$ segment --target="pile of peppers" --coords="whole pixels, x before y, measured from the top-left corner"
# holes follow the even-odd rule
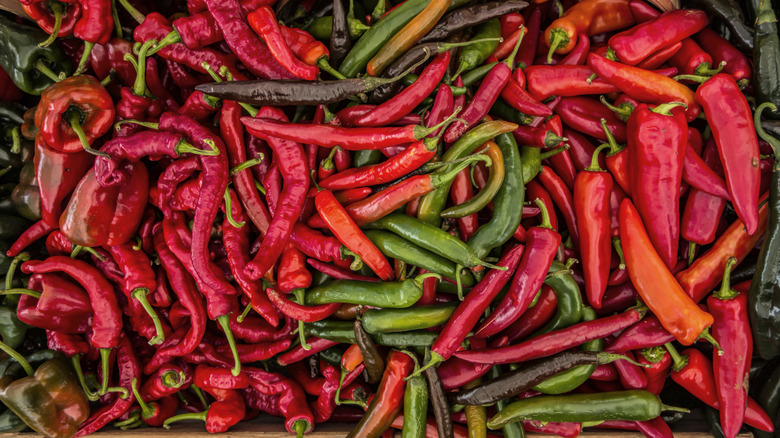
[[[780,107],[780,38],[772,1],[662,0],[303,0],[19,0],[27,18],[0,13],[0,269],[4,276],[0,317],[0,433],[30,428],[49,437],[83,436],[110,428],[179,427],[182,421],[202,422],[209,433],[221,433],[260,415],[282,418],[284,430],[301,437],[329,422],[347,422],[351,437],[457,437],[522,437],[526,431],[572,438],[593,429],[635,430],[649,437],[668,437],[697,410],[714,436],[732,438],[744,431],[769,438],[780,424]]]

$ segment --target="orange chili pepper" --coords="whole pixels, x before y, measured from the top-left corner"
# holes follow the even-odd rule
[[[544,38],[550,49],[548,57],[552,56],[553,51],[559,54],[568,54],[576,45],[579,33],[584,33],[591,36],[631,26],[635,21],[628,5],[628,0],[584,0],[570,7],[563,15],[548,26],[544,33]]]

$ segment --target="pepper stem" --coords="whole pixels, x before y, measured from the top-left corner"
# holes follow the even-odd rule
[[[184,384],[186,380],[186,376],[183,371],[167,370],[161,376],[161,380],[163,385],[168,388],[180,388]]]
[[[412,372],[409,376],[403,379],[406,381],[416,376],[421,374],[429,368],[437,366],[440,363],[444,361],[444,358],[439,354],[435,352],[431,351],[430,353],[430,357],[427,362],[427,363]]]
[[[246,225],[246,221],[238,222],[236,221],[232,214],[232,198],[230,194],[230,189],[226,187],[223,195],[225,204],[225,215],[230,225],[236,228],[241,228]]]
[[[207,402],[202,390],[197,386],[193,383],[190,387],[195,393],[197,397],[204,407],[208,408],[209,406],[208,402]]]
[[[457,291],[459,301],[463,301],[464,299],[463,288],[462,284],[461,271],[463,269],[463,265],[456,265],[455,267],[455,271]]]
[[[429,278],[436,278],[440,281],[442,280],[442,276],[436,273],[429,272],[424,274],[419,275],[414,278],[415,283],[416,283],[421,286],[423,281]]]
[[[234,376],[238,376],[241,371],[241,364],[234,337],[232,331],[230,327],[230,322],[229,315],[222,315],[217,317],[217,321],[222,328],[225,335],[227,339],[229,347],[233,356],[234,362],[234,366],[231,370],[231,374]]]
[[[72,111],[68,118],[68,122],[75,133],[78,137],[81,143],[84,150],[89,153],[93,155],[102,157],[111,158],[109,154],[92,148],[81,125],[81,115],[76,111]]]
[[[176,146],[174,150],[178,155],[182,155],[188,153],[196,155],[209,156],[218,156],[220,152],[216,145],[214,141],[210,139],[203,139],[203,143],[210,147],[210,149],[206,150],[198,148],[189,143],[182,138]]]
[[[225,78],[227,82],[235,80],[234,79],[227,66],[224,65],[219,68],[219,74]],[[251,105],[243,102],[238,102],[247,112],[250,116],[254,117],[258,114],[259,110]],[[222,80],[215,74],[211,70],[205,61],[202,65],[212,76],[216,82],[222,82]]]
[[[773,172],[780,170],[780,151],[780,140],[768,134],[764,129],[761,123],[761,115],[766,108],[776,112],[778,109],[776,105],[770,102],[765,102],[758,106],[754,115],[754,124],[758,135],[772,147],[775,160],[773,168]]]
[[[442,174],[434,174],[430,176],[431,184],[436,188],[437,188],[454,180],[461,171],[478,161],[483,161],[488,168],[492,165],[492,160],[487,156],[479,154],[475,154],[457,165],[452,169]]]
[[[152,39],[141,44],[137,54],[137,60],[135,64],[137,69],[136,79],[133,88],[133,93],[138,96],[146,95],[147,91],[146,74],[146,59],[149,54],[149,50],[158,42]],[[125,57],[130,56],[127,53]]]
[[[726,61],[722,61],[718,66],[718,67],[713,69],[708,62],[704,62],[699,65],[694,71],[695,75],[708,76],[713,76],[721,72],[726,65]]]
[[[547,55],[547,63],[551,64],[553,60],[553,53],[561,46],[566,46],[570,41],[568,34],[564,28],[559,27],[551,29],[550,40],[550,48]]]
[[[549,212],[548,212],[547,208],[542,200],[537,198],[534,202],[540,210],[542,218],[542,223],[537,227],[552,229]]]
[[[688,80],[694,82],[696,82],[700,84],[706,81],[711,78],[709,76],[693,75],[678,75],[673,77],[674,81]]]
[[[118,39],[123,39],[123,32],[121,23],[116,5],[116,0],[111,0],[112,17],[114,22],[116,35]]]
[[[619,257],[619,262],[618,269],[625,270],[626,266],[624,254],[622,247],[621,241],[619,237],[613,237],[612,242],[613,246],[616,252]]]
[[[386,1],[384,0],[379,0],[376,5],[371,14],[372,23],[377,21],[385,14],[386,10]]]
[[[341,80],[348,79],[344,75],[330,65],[327,58],[324,55],[317,60],[317,65],[321,70],[326,72],[335,78]]]
[[[663,115],[671,116],[671,110],[676,107],[680,107],[687,108],[687,104],[680,102],[668,102],[670,103],[661,104],[655,107],[650,109],[652,112]]]
[[[649,368],[651,366],[648,364],[642,364],[624,355],[599,352],[597,356],[598,363],[601,364],[610,363],[619,360],[624,360],[634,365],[645,368]]]
[[[175,28],[172,31],[155,43],[154,47],[151,48],[147,54],[149,56],[153,55],[163,48],[170,45],[182,42],[181,36]]]
[[[141,416],[141,409],[134,411],[126,420],[114,422],[113,424],[114,426],[123,430],[126,430],[134,427],[139,420],[140,422]]]
[[[155,409],[144,402],[138,389],[137,378],[133,377],[131,381],[131,390],[135,397],[136,401],[141,409],[141,414],[142,418],[149,418],[155,414]]]
[[[564,144],[560,146],[540,154],[540,160],[542,160],[546,159],[570,149],[570,147],[568,144]]]
[[[145,16],[132,5],[130,4],[128,0],[119,0],[120,3],[132,18],[140,24],[144,22]]]
[[[16,269],[20,262],[24,262],[30,260],[30,254],[26,252],[22,252],[14,258],[9,266],[5,279],[5,289],[7,290],[13,288],[13,280],[15,273]]]
[[[722,356],[724,353],[721,347],[717,341],[709,332],[709,328],[705,328],[701,333],[697,339],[703,339],[711,343],[716,350],[718,355]]]
[[[0,291],[0,296],[15,295],[27,295],[39,299],[41,296],[41,292],[29,289],[21,288],[11,288]]]
[[[664,348],[659,346],[660,347],[645,348],[641,350],[641,353],[644,358],[650,362],[654,363],[658,363],[665,357],[666,351]]]
[[[248,303],[242,312],[237,318],[237,323],[242,323],[248,315],[249,313],[252,309],[252,307],[251,303]]]
[[[345,369],[342,368],[341,371],[340,375],[339,384],[334,395],[334,401],[337,406],[341,404],[342,402],[340,399],[340,395],[343,385],[345,378],[348,373]]]
[[[611,147],[611,153],[615,153],[621,149],[621,148],[608,126],[606,119],[602,118],[600,122],[603,129],[607,138],[608,143]]]
[[[511,69],[515,69],[514,62],[517,54],[522,41],[527,31],[526,27],[523,25],[519,26],[520,34],[516,43],[511,53],[508,58],[504,61]]]
[[[233,176],[256,165],[261,164],[264,160],[264,154],[260,153],[258,157],[245,161],[237,166],[230,170],[230,175]]]
[[[599,155],[602,150],[612,147],[608,144],[603,144],[596,148],[596,149],[592,155],[591,163],[589,167],[584,170],[594,172],[603,172],[604,170],[599,165]]]
[[[616,114],[622,121],[626,122],[632,113],[635,108],[631,103],[627,102],[622,103],[618,106],[615,106],[608,102],[605,96],[601,94],[600,100],[605,106]]]
[[[160,345],[165,339],[164,332],[161,321],[155,310],[148,300],[147,295],[150,292],[148,288],[136,288],[131,294],[131,298],[136,299],[141,305],[153,322],[156,332],[155,336],[148,341],[149,345]]]
[[[14,154],[21,154],[21,136],[20,131],[21,131],[19,126],[15,126],[6,132],[10,132],[10,136],[12,140],[12,146],[10,152]]]
[[[53,43],[58,36],[61,27],[63,14],[63,10],[62,3],[58,1],[49,1],[49,7],[55,18],[55,23],[52,29],[52,31],[48,39],[43,42],[37,45],[42,48],[47,47]]]
[[[298,332],[301,349],[302,348],[307,351],[311,350],[311,347],[306,340],[305,333],[305,329],[304,322],[299,320],[298,323]],[[304,290],[300,288],[299,288],[292,291],[299,305],[304,305]]]
[[[350,265],[350,270],[355,271],[360,270],[363,265],[362,258],[357,254],[350,250],[345,246],[342,245],[340,249],[340,254],[342,260],[347,258],[351,256],[353,257],[353,261]]]
[[[125,119],[119,121],[114,124],[115,130],[116,128],[117,132],[122,124],[127,124],[132,123],[144,127],[148,129],[157,130],[159,129],[159,124],[152,122],[146,122],[138,120],[132,119]]]
[[[306,432],[309,428],[309,424],[306,420],[300,419],[302,420],[297,420],[294,422],[292,427],[296,434],[296,438],[302,438]]]
[[[331,150],[327,157],[320,162],[320,166],[323,170],[328,171],[334,170],[335,166],[333,159],[336,153],[342,149],[338,146],[334,146]]]
[[[407,75],[411,73],[418,67],[425,63],[430,58],[431,54],[430,50],[427,47],[424,49],[425,55],[422,60],[419,61],[398,75],[390,78],[383,78],[367,77],[364,82],[367,89],[364,91],[370,91],[379,86],[386,84],[392,83],[398,81],[402,79]]]
[[[682,356],[674,347],[671,342],[668,342],[663,345],[669,353],[672,359],[673,363],[672,369],[676,372],[682,370],[689,362],[689,358],[686,356]]]
[[[77,67],[73,75],[76,76],[80,75],[86,71],[88,60],[89,62],[90,55],[96,43],[85,41],[84,44],[84,48],[80,59]]]
[[[690,410],[686,408],[673,406],[662,404],[661,405],[661,410],[664,411],[674,411],[679,412],[690,413]]]
[[[19,363],[25,371],[28,376],[32,376],[34,374],[34,370],[28,361],[22,355],[12,348],[5,343],[0,341],[0,349],[8,355]]]
[[[696,249],[697,245],[696,243],[692,241],[688,243],[688,260],[687,262],[688,266],[692,265],[694,261],[696,253]]]
[[[76,373],[77,378],[82,389],[85,395],[89,401],[96,401],[100,398],[96,391],[91,390],[88,386],[82,369],[80,360],[81,354],[77,354],[71,357],[71,363]]]
[[[63,78],[62,78],[48,67],[43,60],[44,59],[40,59],[35,63],[34,68],[46,76],[54,82],[60,82]]]
[[[186,413],[181,414],[170,417],[163,422],[163,427],[166,429],[170,429],[170,424],[176,422],[186,420],[200,420],[205,422],[208,414],[208,408],[205,411],[193,413],[192,412]]]
[[[732,256],[727,261],[726,265],[724,269],[724,273],[722,282],[721,287],[719,290],[714,291],[713,296],[718,299],[722,300],[726,300],[734,298],[740,293],[732,289],[731,286],[731,278],[730,280],[731,271],[737,263],[737,259]]]
[[[103,395],[107,393],[109,389],[108,378],[109,380],[109,361],[111,352],[111,348],[100,348],[99,350],[100,354],[102,375],[102,381],[101,386],[98,392],[98,395]]]

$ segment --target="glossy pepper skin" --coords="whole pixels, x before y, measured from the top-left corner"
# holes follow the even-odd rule
[[[724,170],[728,191],[737,214],[743,222],[749,234],[754,234],[758,228],[758,203],[760,178],[758,142],[749,105],[733,76],[721,72],[708,80],[698,87],[695,97],[703,109],[713,133]]]
[[[40,189],[41,215],[43,221],[50,226],[58,226],[59,220],[64,208],[63,203],[78,184],[92,165],[94,158],[85,151],[77,151],[73,153],[62,152],[50,148],[43,140],[40,134],[36,138],[36,150],[34,158],[35,172],[37,184]]]
[[[106,187],[100,185],[96,180],[94,167],[82,178],[59,221],[61,231],[73,243],[84,246],[114,246],[123,244],[130,240],[136,231],[141,221],[148,196],[148,174],[144,163],[129,163],[126,168],[130,173],[130,180],[123,184]]]
[[[37,432],[50,437],[72,437],[80,426],[89,416],[89,402],[81,389],[74,373],[67,362],[60,358],[55,358],[45,362],[36,369],[34,374],[20,378],[7,374],[0,378],[0,400]]]
[[[558,54],[568,54],[576,46],[579,34],[584,33],[591,36],[606,32],[617,30],[634,24],[634,18],[626,0],[587,0],[576,4],[566,10],[562,16],[554,21],[547,28],[544,33],[544,40],[547,46],[551,48],[555,47],[554,51]]]
[[[679,235],[679,204],[678,195],[681,184],[688,132],[684,114],[681,110],[671,110],[658,107],[652,109],[646,105],[640,105],[632,114],[628,121],[627,131],[631,133],[628,137],[628,144],[631,194],[635,205],[641,216],[654,247],[668,268],[674,267],[677,260]]]

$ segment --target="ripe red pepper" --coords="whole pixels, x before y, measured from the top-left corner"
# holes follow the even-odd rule
[[[246,17],[247,20],[252,29],[261,37],[268,47],[267,48],[273,58],[291,74],[296,77],[310,81],[316,80],[319,73],[319,67],[312,65],[308,65],[297,58],[295,56],[285,41],[273,10],[267,6],[263,6],[256,9]],[[258,57],[258,53],[252,53],[251,56]]]
[[[589,80],[594,72],[586,65],[556,65],[552,66],[540,65],[526,67],[525,73],[528,83],[528,93],[540,102],[552,96],[578,96],[592,94],[606,94],[619,91],[615,86],[601,78]]]
[[[81,17],[82,11],[81,6],[78,2],[53,0],[28,0],[21,2],[21,6],[30,18],[32,18],[43,31],[52,36],[50,40],[47,40],[48,45],[52,43],[56,37],[62,38],[72,35],[74,27]]]
[[[713,64],[713,58],[705,51],[691,38],[684,38],[681,43],[682,45],[669,60],[669,64],[677,68],[680,74],[710,76],[719,72],[718,66]]]
[[[557,19],[548,26],[544,33],[544,41],[550,49],[548,59],[552,57],[553,52],[560,54],[567,54],[575,47],[579,33],[585,33],[590,36],[625,28],[634,24],[634,19],[627,0],[586,0],[570,7]]]
[[[720,73],[707,80],[697,88],[695,99],[702,107],[712,130],[724,170],[727,185],[731,199],[738,216],[744,223],[749,234],[756,233],[758,228],[758,203],[760,179],[758,142],[749,105],[733,76],[725,73]],[[741,145],[738,147],[730,147],[730,145]]]
[[[513,343],[517,341],[525,340],[528,336],[536,332],[547,324],[553,317],[556,313],[558,300],[554,290],[546,285],[542,285],[541,292],[534,306],[525,313],[504,331],[508,334],[508,342]],[[437,371],[441,372],[441,368]]]
[[[594,153],[591,166],[578,173],[575,181],[573,194],[575,214],[580,219],[577,224],[580,238],[580,249],[586,294],[590,305],[598,309],[607,286],[607,280],[609,275],[611,250],[611,215],[609,198],[612,191],[613,181],[610,174],[598,166],[599,151],[607,146],[600,146]]]
[[[632,114],[628,122],[628,131],[631,133],[628,138],[629,168],[631,195],[644,225],[657,252],[668,268],[673,267],[677,261],[679,234],[679,193],[687,144],[688,128],[683,112],[679,110],[670,110],[676,104],[667,104],[651,109],[646,105],[640,105]]]
[[[527,230],[526,249],[518,266],[517,273],[513,279],[511,287],[497,307],[492,311],[490,315],[477,329],[474,336],[485,338],[504,330],[526,311],[542,284],[561,242],[561,236],[551,228],[547,211],[542,202],[537,200],[536,205],[540,207],[542,212],[542,220],[540,224]]]
[[[614,50],[620,63],[629,65],[635,65],[653,53],[668,46],[683,40],[706,27],[708,20],[705,11],[686,9],[678,9],[664,13],[653,19],[639,24],[610,38],[608,43],[610,48]]]
[[[506,85],[501,92],[501,98],[512,107],[524,114],[536,116],[550,116],[552,112],[549,107],[530,95],[526,88],[526,78],[522,69],[516,68]]]
[[[281,292],[273,288],[268,288],[266,291],[271,302],[276,306],[279,311],[287,316],[299,321],[308,322],[314,322],[326,318],[336,312],[341,304],[337,303],[326,304],[314,306],[305,306],[294,302],[283,296]]]
[[[627,136],[625,123],[613,112],[600,103],[599,101],[590,97],[581,97],[565,97],[560,99],[560,102],[554,110],[555,114],[559,115],[563,123],[567,126],[572,129],[604,141],[608,140],[600,121],[601,119],[605,119],[610,131],[620,143],[625,143]]]
[[[705,245],[714,242],[722,213],[726,206],[727,200],[692,187],[687,197],[681,220],[681,235],[683,239],[696,244]],[[723,175],[723,171],[714,140],[711,136],[704,149],[702,158],[705,164],[716,173],[719,177]]]
[[[741,89],[745,89],[752,79],[752,67],[749,58],[727,40],[722,37],[710,28],[704,28],[693,37],[706,52],[712,56],[714,65],[720,65],[725,62],[722,71],[733,76]]]
[[[661,49],[650,55],[636,65],[636,67],[648,70],[654,70],[661,67],[675,55],[682,48],[683,42],[678,42],[665,48]]]
[[[671,355],[667,354],[666,350],[661,346],[643,349],[638,356],[638,362],[643,365],[650,365],[644,371],[648,379],[648,382],[644,389],[658,395],[663,388],[668,378],[672,363]]]
[[[578,217],[575,213],[573,196],[563,179],[548,167],[542,166],[541,170],[538,176],[540,182],[547,191],[555,204],[562,213],[566,226],[572,239],[575,248],[579,247]]]

